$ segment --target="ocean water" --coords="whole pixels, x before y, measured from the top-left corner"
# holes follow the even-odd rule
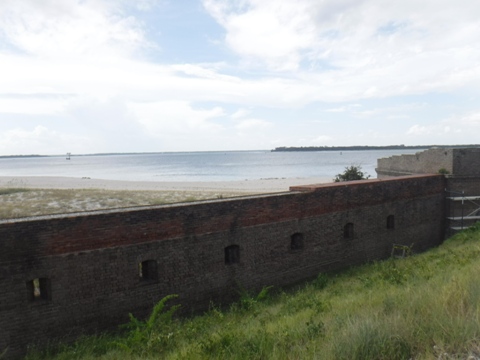
[[[0,176],[51,176],[86,177],[102,179],[137,181],[220,181],[249,180],[275,178],[300,178],[317,177],[334,178],[335,175],[344,171],[345,167],[352,165],[360,165],[372,178],[376,177],[375,167],[379,158],[403,154],[413,154],[422,150],[366,150],[362,151],[275,152],[263,151],[198,152],[101,155],[72,155],[70,161],[64,156],[58,156],[23,158],[0,158]]]

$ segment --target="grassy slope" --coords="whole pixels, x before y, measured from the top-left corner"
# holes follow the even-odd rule
[[[320,275],[316,280],[303,284],[295,291],[281,291],[269,297],[265,291],[258,295],[243,294],[241,300],[225,311],[213,308],[205,315],[183,320],[172,320],[169,313],[162,312],[151,317],[152,321],[143,323],[132,320],[131,330],[122,337],[106,335],[81,339],[72,347],[62,345],[60,353],[30,353],[28,359],[54,358],[59,359],[87,359],[91,358],[114,359],[150,359],[154,358],[175,359],[434,359],[465,359],[472,355],[480,357],[480,225],[455,236],[436,249],[404,259],[393,259],[353,268],[336,275]]]

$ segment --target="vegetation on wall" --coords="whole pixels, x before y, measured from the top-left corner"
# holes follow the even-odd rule
[[[233,197],[253,193],[251,192],[240,192],[230,191],[226,192],[206,191],[142,191],[120,190],[90,189],[35,189],[11,187],[0,188],[0,219],[8,219],[42,215],[61,214],[83,211],[87,211],[138,206],[146,206],[195,201]]]
[[[265,289],[256,295],[243,291],[238,302],[225,309],[214,306],[204,315],[185,319],[171,318],[176,306],[168,309],[165,304],[170,297],[162,300],[145,323],[133,318],[127,332],[122,335],[104,335],[79,339],[73,346],[61,345],[43,352],[30,351],[26,359],[89,359],[93,358],[112,359],[144,359],[151,358],[174,359],[416,359],[454,359],[480,356],[480,284],[478,280],[480,248],[480,223],[458,234],[439,247],[425,253],[399,259],[395,258],[358,267],[336,274],[320,274],[317,279],[298,286],[295,290]]]

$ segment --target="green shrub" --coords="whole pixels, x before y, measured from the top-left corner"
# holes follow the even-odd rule
[[[364,180],[370,178],[370,175],[362,171],[362,169],[360,165],[352,165],[348,167],[346,167],[344,172],[340,174],[337,174],[333,180],[335,181],[333,182],[340,182],[358,180]]]

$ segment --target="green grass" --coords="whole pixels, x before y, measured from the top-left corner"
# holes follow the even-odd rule
[[[27,189],[21,188],[0,188],[0,195],[9,195],[24,192],[28,191]]]
[[[430,251],[403,259],[392,259],[352,268],[337,274],[320,274],[317,279],[298,286],[295,290],[265,289],[258,294],[241,293],[240,300],[225,310],[213,306],[204,315],[185,319],[171,318],[175,308],[169,310],[167,299],[157,305],[150,318],[143,322],[133,318],[123,335],[103,335],[79,339],[73,346],[65,345],[42,352],[30,352],[26,359],[283,359],[466,359],[470,356],[480,357],[480,224],[446,241],[443,245]]]

